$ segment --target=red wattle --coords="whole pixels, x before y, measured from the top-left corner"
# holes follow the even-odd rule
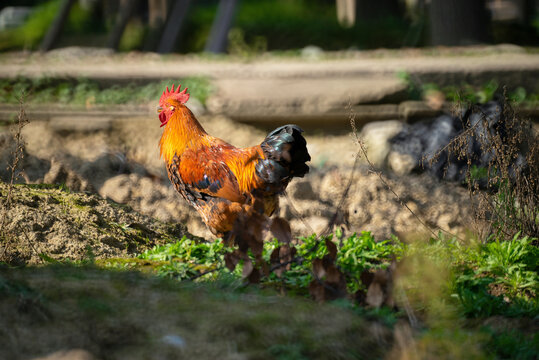
[[[160,128],[161,127],[163,127],[168,121],[168,119],[164,111],[160,113],[159,114],[159,119],[161,122]]]

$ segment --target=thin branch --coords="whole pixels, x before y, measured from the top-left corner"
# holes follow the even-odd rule
[[[351,106],[349,106],[350,114],[350,122],[352,129],[352,134],[356,143],[359,147],[361,152],[365,158],[369,166],[369,170],[377,176],[383,184],[394,196],[397,200],[399,204],[406,208],[416,219],[416,220],[432,234],[435,239],[437,236],[433,229],[429,226],[410,208],[394,190],[382,174],[374,165],[370,160],[367,153],[367,150],[363,142],[359,136],[355,122],[355,114]],[[458,236],[440,227],[436,227],[440,230],[452,236],[459,238]]]
[[[307,222],[302,214],[300,214],[296,207],[295,207],[291,198],[286,189],[283,193],[285,196],[292,212],[294,216],[300,220],[303,224],[310,232],[311,234],[315,232],[312,228]]]

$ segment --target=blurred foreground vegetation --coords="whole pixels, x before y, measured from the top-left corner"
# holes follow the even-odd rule
[[[539,349],[537,326],[539,281],[537,260],[539,253],[535,240],[516,235],[513,240],[484,242],[472,240],[465,244],[458,240],[443,237],[405,244],[395,238],[377,243],[369,232],[343,237],[333,237],[340,243],[337,262],[347,277],[348,287],[355,290],[362,286],[359,277],[363,270],[387,268],[392,260],[399,260],[395,282],[395,298],[399,307],[372,308],[359,306],[352,300],[342,299],[319,305],[305,299],[312,276],[312,261],[327,254],[328,250],[323,244],[314,252],[308,252],[317,240],[316,236],[299,239],[296,247],[305,260],[292,266],[279,277],[273,274],[255,287],[243,284],[241,264],[231,273],[224,265],[224,253],[232,251],[219,241],[211,243],[193,241],[186,238],[151,249],[134,258],[95,260],[91,256],[80,262],[58,261],[46,258],[47,266],[17,269],[5,265],[0,268],[0,312],[5,314],[7,306],[17,301],[28,304],[18,310],[19,318],[34,321],[38,316],[52,317],[47,322],[39,321],[30,331],[47,331],[47,324],[73,326],[72,312],[79,323],[112,332],[107,356],[137,352],[170,355],[178,352],[207,358],[224,349],[261,358],[293,359],[314,358],[379,358],[393,354],[415,354],[418,358],[517,359],[534,359]],[[97,354],[102,353],[106,339],[99,335],[85,339],[86,348]],[[403,346],[391,338],[402,332],[412,331]],[[276,240],[265,244],[263,256],[268,258],[277,244]],[[49,337],[40,341],[48,350],[57,335],[53,330]],[[80,326],[73,337],[84,339],[90,335]],[[128,330],[119,331],[119,325],[128,329],[129,337],[122,342],[119,337]],[[413,326],[409,331],[402,328],[411,320]],[[69,296],[63,295],[68,288]]]

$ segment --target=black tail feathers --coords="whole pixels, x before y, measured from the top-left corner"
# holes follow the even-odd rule
[[[276,129],[269,134],[262,143],[261,146],[265,156],[265,160],[259,162],[256,167],[257,175],[263,179],[269,185],[282,185],[286,186],[292,177],[302,177],[309,172],[309,168],[306,162],[312,160],[307,150],[306,141],[302,135],[303,130],[296,125],[285,125]]]

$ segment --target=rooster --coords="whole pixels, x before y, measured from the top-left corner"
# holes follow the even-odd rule
[[[160,99],[158,109],[160,124],[164,128],[159,144],[160,154],[166,165],[168,176],[175,188],[198,212],[213,234],[225,238],[230,234],[239,216],[249,213],[258,213],[270,217],[278,207],[278,195],[284,191],[293,177],[303,177],[310,169],[305,163],[311,159],[306,147],[306,141],[301,134],[303,130],[295,125],[284,125],[271,132],[260,145],[246,148],[237,148],[220,139],[208,134],[185,104],[190,99],[186,88],[180,92],[181,85],[174,91],[174,84],[171,90],[167,87]]]

